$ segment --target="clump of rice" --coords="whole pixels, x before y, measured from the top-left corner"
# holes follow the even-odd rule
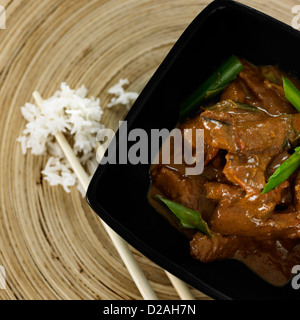
[[[118,84],[109,89],[109,93],[115,96],[111,100],[111,101],[108,105],[109,109],[110,108],[114,106],[122,104],[123,105],[129,110],[132,104],[132,102],[136,100],[138,96],[138,94],[134,92],[126,92],[123,87],[129,84],[129,81],[126,79],[121,79]]]
[[[51,186],[61,185],[66,192],[70,192],[70,187],[75,185],[84,197],[84,191],[59,146],[56,142],[54,137],[57,132],[63,132],[71,143],[74,152],[79,158],[81,163],[85,168],[90,176],[92,176],[98,164],[96,160],[96,138],[97,132],[105,127],[101,122],[103,111],[100,105],[100,98],[87,97],[87,88],[83,86],[76,90],[71,89],[66,83],[62,83],[60,90],[56,92],[53,96],[43,102],[43,110],[31,103],[26,103],[21,109],[22,114],[28,122],[22,136],[17,139],[21,144],[23,154],[30,150],[33,155],[44,155],[48,154],[50,156],[42,173]],[[128,80],[121,79],[118,84],[111,88],[109,91],[113,96],[108,106],[110,108],[117,105],[124,105],[128,110],[136,98],[139,94],[132,92],[126,92],[123,86],[129,84]]]

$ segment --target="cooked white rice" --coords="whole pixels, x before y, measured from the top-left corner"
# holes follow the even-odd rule
[[[92,176],[97,167],[96,154],[95,150],[96,146],[96,137],[98,130],[105,128],[101,121],[103,111],[100,105],[100,99],[92,97],[87,98],[87,89],[83,86],[76,90],[72,90],[66,83],[62,83],[60,90],[55,93],[51,98],[44,100],[42,112],[36,105],[27,102],[21,109],[22,114],[28,122],[22,136],[17,139],[21,144],[23,154],[26,154],[29,149],[33,155],[50,155],[46,165],[42,173],[51,186],[61,185],[66,192],[70,192],[70,187],[76,185],[78,189],[84,197],[84,192],[76,176],[62,152],[54,137],[57,132],[63,132],[71,141],[73,149],[90,176]],[[119,83],[110,89],[109,92],[113,96],[108,106],[110,108],[117,105],[124,105],[128,110],[136,98],[138,94],[134,92],[126,92],[122,86],[128,85],[130,81],[121,79]]]
[[[109,109],[110,108],[117,105],[123,105],[129,110],[133,102],[137,99],[138,95],[137,93],[133,92],[126,92],[123,87],[129,84],[129,81],[126,79],[121,79],[118,84],[109,89],[109,93],[115,96],[111,100],[111,101],[108,105]]]

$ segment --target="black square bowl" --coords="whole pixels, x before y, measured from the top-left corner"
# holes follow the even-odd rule
[[[150,134],[151,129],[173,128],[178,120],[180,103],[228,57],[233,54],[247,59],[253,63],[265,65],[276,64],[283,70],[300,76],[299,57],[300,33],[288,26],[264,14],[234,1],[216,0],[206,7],[188,27],[176,43],[140,95],[126,118],[128,129],[140,128]],[[135,165],[129,164],[100,164],[88,188],[87,199],[90,206],[104,221],[131,245],[157,264],[214,299],[299,299],[299,292],[293,289],[290,283],[282,287],[275,287],[266,283],[241,263],[233,260],[205,264],[195,260],[189,255],[189,242],[148,204],[147,193],[150,185],[149,172],[150,165],[141,164]],[[121,143],[118,133],[116,137],[117,146]]]

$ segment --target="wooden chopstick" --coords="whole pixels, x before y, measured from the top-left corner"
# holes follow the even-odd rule
[[[121,257],[142,296],[144,300],[156,300],[158,299],[156,295],[138,264],[124,239],[123,239],[117,234],[103,221],[99,218]],[[87,191],[90,180],[88,176],[74,152],[65,137],[60,131],[55,136],[56,140],[66,157],[85,191]],[[194,300],[194,298],[186,284],[182,281],[168,272],[165,271],[172,284],[176,290],[179,296],[183,300]],[[43,100],[40,94],[35,90],[33,97],[38,107],[42,110],[43,106]]]
[[[141,270],[124,240],[121,238],[110,228],[100,219],[107,232],[114,244],[116,248],[128,270],[131,276],[135,282],[142,296],[146,300],[157,300],[157,297],[146,278]],[[89,183],[89,178],[65,137],[60,131],[55,136],[56,140],[60,146],[85,191],[87,191]],[[42,111],[43,100],[38,92],[34,91],[33,96],[36,103]]]

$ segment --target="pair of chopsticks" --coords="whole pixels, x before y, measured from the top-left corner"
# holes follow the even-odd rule
[[[111,239],[123,261],[141,294],[144,300],[156,300],[158,299],[156,295],[134,257],[128,246],[128,244],[103,221],[99,218]],[[88,176],[74,152],[65,137],[60,131],[55,136],[56,140],[66,157],[85,191],[87,191],[90,180]],[[195,300],[189,289],[185,283],[168,272],[165,271],[169,279],[182,300]],[[43,100],[40,94],[35,90],[33,97],[38,107],[42,110],[43,108]]]

